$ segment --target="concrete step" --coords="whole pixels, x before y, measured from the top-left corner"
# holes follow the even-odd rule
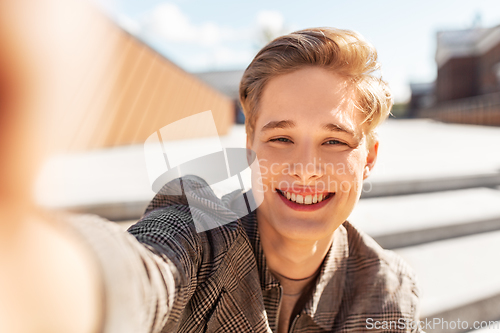
[[[384,248],[391,249],[420,244],[433,241],[496,230],[500,230],[500,190],[487,188],[474,188],[470,189],[378,198],[361,199],[348,220],[370,235]]]
[[[76,194],[62,190],[55,195],[56,199],[44,205],[53,208],[63,209],[75,212],[96,214],[114,221],[137,219],[141,216],[154,194],[150,189],[129,177],[114,181],[106,177],[101,181],[97,178],[90,181],[96,186],[81,189],[83,193]],[[362,215],[376,215],[367,213],[371,211],[376,211],[378,216],[394,215],[390,213],[383,213],[376,207],[384,207],[383,211],[392,205],[389,201],[393,201],[398,204],[402,201],[407,201],[410,209],[415,205],[420,210],[428,206],[417,202],[413,204],[409,200],[427,197],[430,204],[434,203],[438,206],[441,201],[448,206],[447,199],[454,190],[458,193],[472,193],[477,190],[472,185],[488,186],[500,179],[500,175],[482,175],[474,178],[464,176],[456,179],[446,179],[385,183],[378,184],[374,183],[373,192],[368,195],[362,195],[359,206],[356,211],[368,211]],[[491,194],[484,205],[478,198],[471,200],[481,206],[488,206],[490,202],[496,205],[500,205]],[[488,221],[483,221],[484,226],[477,227],[486,230],[497,227],[495,221],[492,227]],[[380,238],[381,242],[392,248],[403,245],[386,243],[389,242]],[[493,193],[494,191],[489,188],[482,188],[486,192]],[[124,186],[130,188],[124,192],[120,191]],[[71,179],[67,184],[80,182]],[[457,236],[462,235],[457,229]],[[448,191],[437,191],[442,188]],[[422,189],[428,185],[427,191]],[[452,197],[450,205],[455,201]],[[368,204],[368,202],[376,202],[376,204]],[[420,194],[414,197],[412,193]],[[460,186],[466,182],[467,186]],[[430,209],[426,213],[433,213]],[[436,233],[437,240],[440,233]],[[371,222],[367,222],[368,226],[367,231]],[[64,193],[68,194],[62,199]],[[419,242],[418,237],[414,242]],[[354,213],[357,219],[358,214]],[[413,186],[413,191],[409,189]]]
[[[485,186],[493,186],[498,185],[500,169],[500,154],[495,153],[500,145],[500,127],[453,124],[447,124],[424,119],[418,120],[409,119],[383,123],[379,130],[380,144],[377,162],[372,175],[367,180],[367,187],[370,188],[369,183],[373,181],[373,190],[363,194],[366,198],[370,197],[440,191]]]
[[[380,127],[379,132],[381,141],[377,163],[373,173],[366,181],[363,198],[368,198],[461,189],[485,186],[489,187],[500,186],[500,154],[493,153],[500,145],[500,128],[481,126],[446,124],[421,119],[411,120],[388,121]],[[140,216],[147,204],[154,195],[148,177],[142,144],[120,147],[55,156],[47,162],[39,180],[37,191],[38,201],[44,206],[98,214],[112,220],[136,219]],[[167,144],[169,151],[180,156],[193,150],[200,151],[213,144],[212,140],[204,139],[171,141]],[[228,135],[220,137],[221,147],[245,147],[246,140],[244,126],[236,124]],[[245,185],[249,188],[249,179],[243,179]],[[468,158],[463,158],[466,150]]]
[[[114,221],[137,219],[141,216],[154,194],[148,187],[135,184],[132,178],[124,177],[124,179],[113,182],[109,178],[100,182],[96,179],[91,181],[96,187],[82,189],[84,193],[76,194],[63,190],[55,196],[62,197],[64,193],[69,194],[62,200],[56,199],[46,204],[47,207],[67,210],[75,212],[96,214]],[[365,206],[364,203],[373,200],[383,203],[392,200],[399,203],[398,196],[410,199],[412,193],[421,194],[413,198],[428,197],[432,201],[436,203],[447,198],[442,196],[444,189],[451,193],[453,189],[462,194],[464,188],[475,192],[473,185],[488,186],[500,179],[500,175],[483,175],[472,178],[468,177],[418,181],[400,182],[373,184],[372,192],[366,196],[364,191],[359,206]],[[120,182],[128,188],[137,188],[137,191],[120,192],[119,188],[124,187],[115,185]],[[402,246],[397,244],[390,244],[381,238],[381,242],[390,247]],[[485,231],[497,226],[490,227],[488,221],[483,221]],[[109,188],[105,189],[103,184],[108,184]],[[392,205],[388,203],[381,206],[386,207]],[[70,181],[67,183],[75,183],[79,181]],[[359,207],[360,211],[365,209]],[[428,185],[427,190],[423,189]],[[418,207],[425,207],[424,204]],[[487,202],[491,202],[491,197]],[[457,236],[462,235],[458,232]]]
[[[348,220],[375,239],[383,248],[392,249],[406,247],[434,241],[498,230],[500,230],[500,191],[487,188],[476,188],[463,190],[380,198],[361,199]],[[119,220],[125,229],[137,220]]]
[[[479,187],[487,187],[494,188],[500,185],[500,172],[484,172],[482,173],[467,174],[447,176],[438,176],[428,175],[427,177],[390,180],[386,180],[378,178],[372,181],[365,182],[361,198],[370,198],[411,194],[420,193],[425,193],[465,189]]]
[[[450,322],[465,321],[469,326],[451,329],[438,324],[430,330],[428,326],[427,332],[466,332],[472,330],[475,321],[494,321],[500,319],[500,267],[498,261],[500,250],[500,231],[486,233],[439,241],[395,250],[400,255],[412,266],[418,276],[421,288],[421,320],[431,322],[435,320]]]

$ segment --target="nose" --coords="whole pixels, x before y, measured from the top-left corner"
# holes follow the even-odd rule
[[[319,178],[324,174],[320,165],[318,152],[315,148],[311,142],[305,142],[298,147],[292,156],[292,161],[290,171],[290,175],[300,182],[306,184],[311,181]]]

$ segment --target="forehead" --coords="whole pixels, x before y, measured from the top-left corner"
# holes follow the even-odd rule
[[[342,76],[332,71],[323,68],[310,66],[285,74],[274,77],[267,83],[263,90],[257,115],[256,128],[257,132],[265,124],[271,121],[278,121],[282,119],[293,119],[297,124],[316,126],[322,126],[326,123],[332,123],[348,128],[357,133],[362,133],[361,124],[363,120],[363,115],[355,106],[355,92]]]

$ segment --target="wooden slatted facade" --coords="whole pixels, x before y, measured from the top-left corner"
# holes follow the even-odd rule
[[[89,30],[88,36],[100,35],[95,41],[86,41],[81,45],[87,45],[87,49],[78,51],[85,52],[93,52],[91,56],[81,57],[85,61],[80,64],[79,76],[74,87],[65,87],[71,97],[67,104],[69,108],[83,109],[84,116],[72,138],[69,149],[73,151],[143,143],[150,134],[164,126],[187,116],[209,110],[212,111],[219,135],[225,134],[234,122],[234,103],[230,98],[212,88],[193,75],[186,72],[164,57],[125,31],[100,12],[96,12],[86,25]],[[197,133],[199,137],[204,133]]]

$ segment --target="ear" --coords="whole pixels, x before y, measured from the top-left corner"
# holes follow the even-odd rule
[[[366,162],[363,173],[363,179],[366,179],[370,175],[372,170],[375,165],[377,158],[378,152],[379,142],[380,141],[376,140],[369,146],[368,151],[368,153],[366,158]]]

